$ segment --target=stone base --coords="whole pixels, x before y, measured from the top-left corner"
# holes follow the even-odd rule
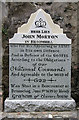
[[[67,100],[35,100],[37,99],[33,100],[12,100],[6,99],[5,102],[5,112],[34,112],[34,111],[38,112],[42,111],[40,112],[44,111],[42,112],[49,111],[70,111],[75,110],[76,105],[74,100],[73,99]]]

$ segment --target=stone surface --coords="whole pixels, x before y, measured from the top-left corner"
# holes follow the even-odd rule
[[[65,4],[64,1],[60,3],[51,2],[45,3],[46,2],[39,3],[35,2],[37,3],[24,3],[20,2],[16,3],[11,2],[9,3],[4,3],[2,4],[7,4],[8,12],[7,18],[5,14],[4,14],[6,18],[4,22],[3,20],[3,47],[4,51],[3,64],[3,78],[4,98],[8,97],[8,65],[8,42],[9,38],[11,38],[17,30],[17,28],[21,26],[22,24],[27,22],[29,18],[31,13],[35,12],[37,9],[42,8],[47,12],[51,14],[52,18],[53,19],[55,23],[59,24],[63,29],[64,27],[64,33],[66,33],[68,37],[72,39],[72,95],[76,101],[78,106],[79,104],[79,77],[78,73],[79,68],[77,66],[77,61],[79,64],[79,60],[77,56],[78,55],[79,57],[79,54],[76,49],[78,48],[76,42],[77,38],[79,41],[79,37],[77,37],[77,26],[79,30],[79,27],[77,23],[77,16],[79,17],[79,14],[77,15],[77,9],[79,8],[79,4],[77,3],[71,3],[65,2]]]
[[[18,30],[19,33],[14,34],[14,37],[9,40],[9,98],[10,100],[15,99],[23,100],[24,99],[49,99],[47,100],[54,99],[70,99],[71,97],[71,39],[70,39],[64,34],[63,33],[63,29],[61,29],[59,25],[53,23],[53,20],[52,20],[50,15],[46,13],[43,9],[39,9],[34,13],[32,13],[30,18],[27,23],[28,24],[23,24]]]
[[[40,112],[44,111],[42,112],[49,111],[69,111],[67,110],[71,111],[69,110],[75,110],[76,105],[74,100],[73,99],[69,100],[19,100],[15,101],[17,100],[12,100],[6,99],[5,102],[5,112],[34,112],[34,111],[38,112],[42,111]]]
[[[2,112],[3,108],[3,99],[2,94],[2,90],[0,90],[0,112]]]
[[[0,113],[0,117],[1,119],[0,120],[3,118],[3,120],[5,119],[6,120],[10,120],[8,119],[15,120],[20,119],[20,120],[24,119],[24,120],[29,118],[32,119],[34,118],[34,119],[35,120],[35,118],[37,118],[41,119],[39,118],[47,119],[45,118],[50,118],[51,115],[51,119],[55,118],[53,119],[55,120],[56,117],[61,117],[65,120],[70,120],[69,118],[73,118],[74,119],[70,119],[73,120],[77,119],[77,111],[71,111],[59,112],[55,111],[57,112],[50,112],[46,111],[48,112],[18,112],[6,113],[4,112]]]
[[[71,95],[71,89],[70,85],[71,71],[70,72],[71,64],[71,54],[70,49],[71,51],[71,45],[54,45],[47,44],[49,45],[44,45],[38,44],[40,45],[36,45],[30,44],[32,45],[20,44],[21,45],[17,44],[16,45],[10,44],[9,47],[10,66],[9,79],[10,80],[9,85],[9,99],[70,99]],[[58,56],[61,55],[59,54],[64,55],[68,57],[56,57],[57,54]],[[14,57],[16,56],[14,55],[18,55],[19,53],[19,56]],[[18,36],[17,35],[16,42],[18,38]],[[58,52],[52,52],[54,51],[60,51]],[[47,55],[49,56],[50,55],[49,59],[47,56]],[[19,52],[22,50],[23,50],[23,52]],[[22,56],[20,56],[21,53]],[[26,51],[27,48],[27,53]],[[44,55],[43,57],[41,56]],[[54,61],[57,60],[56,62]],[[63,39],[64,41],[64,38]],[[49,52],[46,52],[47,51]]]
[[[2,0],[5,2],[37,2],[37,0],[22,0],[24,1],[18,0]],[[61,0],[53,0],[53,2],[78,2],[78,0],[63,0],[65,1]],[[52,0],[38,0],[38,2],[52,2]]]
[[[41,120],[79,120],[76,118],[64,118],[59,117],[55,118],[44,118],[42,119],[41,117]],[[40,118],[20,118],[22,119],[18,118],[18,120],[40,120]],[[0,119],[3,120],[17,120],[17,118],[12,118],[14,119],[10,118],[4,117],[6,118]]]
[[[77,116],[78,120],[79,120],[79,108],[77,108]]]

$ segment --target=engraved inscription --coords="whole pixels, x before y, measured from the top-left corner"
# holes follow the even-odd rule
[[[70,80],[71,74],[70,70],[71,62],[70,57],[71,59],[71,45],[55,45],[45,44],[47,45],[42,44],[38,45],[24,44],[10,44],[9,47],[10,52],[9,63],[10,63],[9,72],[10,83],[9,88],[9,95],[10,99],[66,99],[70,98]]]

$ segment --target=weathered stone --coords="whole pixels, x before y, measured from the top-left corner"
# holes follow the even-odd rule
[[[54,119],[55,120],[55,117],[57,117],[61,116],[61,117],[65,119],[63,120],[71,120],[68,118],[74,118],[72,119],[77,120],[77,111],[68,111],[62,112],[64,111],[60,112],[56,112],[58,111],[54,112],[53,110],[53,112],[47,112],[49,111],[44,112],[15,112],[11,113],[10,112],[8,113],[7,113],[3,112],[5,113],[0,113],[0,117],[1,119],[0,120],[18,120],[16,119],[21,120],[38,120],[39,119],[40,120],[41,117],[41,120],[46,120],[47,117],[47,120],[48,120],[49,117],[49,120],[51,115],[51,120],[53,120]]]
[[[63,34],[63,29],[61,29],[59,25],[54,24],[51,18],[44,10],[40,9],[38,11],[31,15],[31,16],[27,24],[25,24],[18,28],[18,33],[15,34],[13,38],[9,40],[9,100],[5,100],[5,112],[22,112],[31,111],[29,112],[36,111],[61,111],[74,110],[76,105],[75,106],[75,101],[71,99],[71,84],[70,86],[71,76],[71,39],[67,38],[65,34]],[[46,59],[50,57],[51,61],[53,62],[51,63],[47,60]],[[58,50],[58,54],[53,52]],[[46,70],[44,71],[44,70],[42,66],[44,66]],[[34,36],[35,37],[27,37],[29,36]],[[31,46],[28,46],[30,42]],[[56,62],[54,64],[54,62],[56,58]],[[42,73],[37,75],[36,73]],[[27,60],[26,57],[26,52],[27,54]],[[37,37],[41,35],[42,37]],[[68,58],[63,58],[63,56]],[[19,59],[21,61],[16,61]],[[50,47],[51,48],[53,49],[51,51]],[[50,54],[49,50],[50,51],[52,52]],[[24,76],[25,77],[27,78],[25,80]],[[35,34],[33,35],[33,31]],[[25,85],[29,85],[28,87]],[[55,57],[59,56],[58,57],[58,58]],[[41,61],[39,59],[40,57]],[[44,76],[43,73],[43,71],[44,72]],[[48,44],[43,44],[46,43]],[[48,50],[48,55],[47,53]],[[39,84],[40,81],[40,86]]]
[[[59,25],[54,24],[50,16],[44,10],[40,9],[38,11],[32,14],[27,24],[25,24],[18,28],[18,33],[15,34],[13,38],[9,40],[9,98],[10,100],[17,99],[21,100],[26,99],[46,99],[44,100],[62,99],[66,100],[71,99],[71,87],[70,83],[71,79],[71,70],[70,72],[71,66],[71,41],[69,38],[68,39],[64,33],[63,35],[63,29],[61,29]],[[29,42],[31,45],[31,46],[28,44]],[[58,53],[55,52],[59,51],[58,52]],[[32,36],[34,37],[29,37]],[[43,44],[46,43],[48,44]]]
[[[6,99],[5,102],[5,112],[29,112],[38,111],[36,112],[42,111],[40,112],[44,111],[42,112],[47,111],[64,111],[71,110],[75,110],[76,105],[74,100],[73,99],[69,100],[34,100],[36,99],[32,100],[19,100],[15,101],[17,100],[12,100]]]
[[[76,74],[73,75],[72,84],[72,95],[78,103],[79,101],[79,86],[76,82],[79,81],[78,78],[79,78],[78,75],[77,69],[74,69],[74,66],[77,65],[77,61],[79,64],[79,60],[78,57],[79,59],[78,55],[79,56],[76,50],[77,49],[79,48],[75,46],[77,46],[76,41],[78,39],[77,36],[77,16],[79,16],[77,11],[79,4],[79,2],[77,3],[60,2],[58,3],[53,2],[51,5],[46,4],[45,2],[43,3],[33,3],[33,2],[29,4],[30,3],[16,3],[12,2],[10,3],[6,3],[4,4],[8,4],[8,10],[7,8],[8,12],[7,11],[8,15],[7,14],[5,15],[6,14],[4,14],[6,18],[6,15],[8,16],[7,17],[3,23],[3,27],[8,29],[8,37],[7,39],[7,35],[4,35],[3,42],[3,47],[5,52],[6,48],[5,46],[9,43],[7,43],[5,42],[9,39],[8,38],[11,38],[16,31],[16,29],[24,23],[27,22],[27,21],[29,17],[32,12],[36,11],[36,9],[41,8],[39,7],[43,8],[43,9],[48,11],[48,13],[50,13],[55,23],[59,24],[60,26],[64,28],[64,33],[65,31],[70,39],[71,37],[72,39],[72,64],[73,72],[72,70],[73,74],[75,70]],[[54,19],[56,18],[55,15],[58,16],[60,16],[60,18],[63,18],[57,21]],[[6,74],[8,70],[8,66],[6,69],[4,67],[3,69],[5,69],[5,75]],[[4,90],[5,91],[4,98],[9,95],[6,94],[6,92],[5,88]],[[72,27],[66,26],[64,25],[69,24],[70,22]],[[4,87],[8,87],[7,86],[6,82],[5,84],[3,84]],[[4,79],[5,76],[3,75],[4,81],[5,77]],[[20,23],[16,21],[18,21],[19,19]],[[8,81],[8,78],[5,80]],[[67,32],[68,30],[69,32],[68,34]],[[18,13],[19,11],[19,15]],[[74,40],[75,42],[73,42]],[[4,59],[6,59],[5,57]],[[75,85],[77,84],[77,86]],[[30,8],[32,9],[29,9]],[[12,18],[14,19],[11,19]],[[5,56],[5,53],[4,54]]]

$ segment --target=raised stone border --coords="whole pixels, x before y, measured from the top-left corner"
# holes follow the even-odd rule
[[[5,102],[5,112],[32,112],[36,111],[37,112],[52,111],[70,111],[75,110],[76,106],[76,104],[74,100],[73,99],[69,100],[19,100],[15,101],[17,100],[12,100],[6,99]]]

